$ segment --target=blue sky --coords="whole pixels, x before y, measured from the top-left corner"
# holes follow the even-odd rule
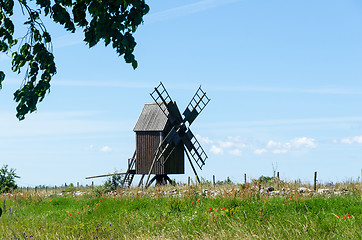
[[[81,31],[71,35],[58,26],[45,21],[52,36],[58,73],[53,80],[51,90],[44,101],[38,105],[38,111],[20,122],[14,117],[16,104],[12,99],[12,94],[21,84],[23,76],[10,72],[10,57],[0,54],[0,67],[8,75],[0,93],[0,165],[6,164],[15,169],[21,177],[17,183],[22,186],[55,185],[71,183],[91,184],[90,180],[83,179],[88,176],[126,170],[127,158],[131,157],[135,148],[135,135],[132,130],[145,103],[153,101],[149,94],[161,80],[182,112],[200,84],[211,99],[209,104],[190,127],[210,157],[199,175],[210,181],[215,174],[217,180],[224,180],[229,176],[235,182],[243,182],[243,174],[247,173],[248,179],[273,175],[273,166],[284,180],[300,179],[311,182],[316,170],[320,182],[354,180],[360,176],[362,165],[362,3],[358,1],[345,1],[227,0],[223,1],[206,0],[202,1],[149,1],[151,10],[135,35],[137,43],[135,53],[139,68],[135,70],[114,52],[113,48],[105,48],[102,43],[90,50],[82,41]],[[191,168],[186,163],[186,174],[169,176],[177,180],[186,182],[188,176],[194,177]],[[95,184],[100,184],[106,179],[95,179]],[[20,26],[17,31],[18,37],[23,33]],[[20,15],[16,15],[18,23],[22,22]]]

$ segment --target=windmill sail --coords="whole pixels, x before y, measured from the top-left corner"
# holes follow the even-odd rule
[[[192,123],[195,119],[201,112],[203,110],[210,100],[206,95],[206,92],[203,91],[200,86],[193,97],[185,110],[183,114],[185,117],[183,121],[186,122],[187,120],[191,126]]]
[[[198,141],[191,131],[190,128],[182,138],[182,140],[187,149],[190,154],[192,158],[196,163],[199,167],[201,170],[205,163],[205,162],[208,157]]]
[[[173,124],[177,124],[181,123],[182,119],[182,117],[174,101],[173,102],[167,91],[161,81],[158,86],[154,88],[154,91],[150,94],[153,99],[158,105],[163,112],[169,119],[172,125]]]

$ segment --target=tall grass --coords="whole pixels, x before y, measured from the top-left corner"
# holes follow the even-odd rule
[[[53,193],[31,192],[16,193],[9,195],[2,195],[2,199],[6,201],[6,211],[0,218],[0,239],[95,239],[152,239],[156,238],[167,239],[319,239],[362,239],[361,227],[362,223],[362,208],[361,185],[356,183],[340,186],[351,190],[338,196],[334,194],[321,195],[309,194],[302,194],[297,191],[290,191],[274,197],[267,193],[261,195],[256,183],[247,185],[225,185],[214,188],[210,185],[206,186],[188,186],[165,187],[144,189],[134,188],[127,190],[120,190],[116,193],[110,194],[102,194],[100,190],[82,189],[86,193],[81,196],[75,196],[72,191],[64,191],[62,196]],[[300,185],[290,184],[281,187],[297,189]]]

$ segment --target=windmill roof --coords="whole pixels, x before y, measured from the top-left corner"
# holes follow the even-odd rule
[[[136,132],[141,131],[162,131],[165,129],[168,119],[167,117],[160,108],[157,103],[153,102],[155,103],[146,103],[141,113],[133,130],[134,131]],[[168,112],[166,108],[166,112],[168,115]],[[164,106],[163,102],[161,104]]]

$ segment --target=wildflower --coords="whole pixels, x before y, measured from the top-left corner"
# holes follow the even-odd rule
[[[352,216],[349,214],[348,213],[347,218],[350,218]]]
[[[336,219],[339,219],[339,216],[336,216]]]
[[[210,211],[214,210],[210,207],[209,210]]]
[[[226,208],[225,207],[220,210],[222,211],[226,209]]]
[[[71,216],[71,214],[68,215]]]
[[[190,195],[185,196],[188,198],[189,196]]]
[[[30,235],[29,238],[32,238],[33,236],[34,235]]]
[[[111,226],[111,223],[109,223],[109,226]]]
[[[199,204],[200,200],[200,199],[198,199],[197,201]]]
[[[219,212],[217,209],[216,212]]]
[[[52,200],[49,201],[52,202]]]
[[[344,219],[346,219],[346,216],[344,216]]]
[[[195,202],[191,202],[192,206],[194,203]]]
[[[80,213],[80,211],[76,212],[79,213]]]

